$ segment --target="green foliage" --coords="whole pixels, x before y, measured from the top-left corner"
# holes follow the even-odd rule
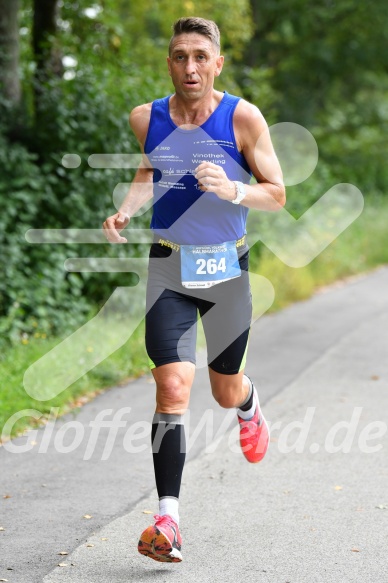
[[[319,123],[315,125],[314,131],[323,157],[333,173],[344,182],[352,182],[358,185],[367,196],[377,190],[385,193],[388,183],[388,169],[386,163],[386,134],[388,130],[388,76],[379,75],[375,72],[364,73],[364,83],[355,90],[351,99],[341,101],[338,96],[340,90],[337,83],[333,83],[328,110],[322,113]]]
[[[188,0],[181,2],[174,0],[145,0],[130,6],[126,0],[106,0],[104,4],[106,15],[102,16],[105,22],[108,16],[110,30],[120,39],[120,51],[130,49],[134,63],[140,56],[142,65],[146,63],[154,66],[158,66],[155,56],[166,57],[169,40],[172,35],[172,25],[178,18],[192,15],[215,20],[221,30],[223,52],[235,59],[241,58],[245,46],[252,36],[253,30],[253,25],[249,0],[199,0],[195,2]]]
[[[387,43],[387,30],[385,23],[386,2],[377,0],[371,4],[346,0],[340,2],[304,0],[274,0],[266,2],[251,0],[252,8],[256,24],[255,34],[245,53],[246,62],[256,71],[260,67],[268,67],[278,120],[299,123],[311,131],[317,139],[322,160],[339,181],[348,181],[358,185],[365,194],[375,190],[386,192],[388,178],[384,156],[387,129],[387,96],[388,71],[387,60],[380,48]]]
[[[0,331],[14,340],[36,332],[36,325],[42,333],[51,334],[73,329],[83,322],[89,312],[106,301],[116,286],[132,284],[132,274],[73,274],[65,272],[64,263],[67,257],[126,257],[136,252],[136,248],[101,244],[33,245],[26,242],[25,235],[28,229],[100,229],[104,219],[114,212],[112,194],[117,182],[130,182],[133,170],[91,169],[86,162],[90,154],[97,153],[137,152],[138,148],[128,126],[128,111],[121,102],[121,109],[117,108],[117,100],[110,97],[103,77],[97,80],[84,75],[58,87],[51,87],[43,96],[45,110],[55,112],[56,132],[47,135],[39,128],[29,135],[28,141],[35,146],[36,153],[32,153],[19,143],[10,145],[5,136],[0,136],[0,162],[2,170],[0,179],[1,271],[4,275],[0,282]],[[78,154],[82,160],[81,167],[67,170],[61,165],[62,156],[68,153]],[[62,99],[57,103],[52,97],[61,91]],[[146,216],[137,220],[139,226],[150,218]]]
[[[15,341],[28,332],[35,332],[38,320],[40,332],[46,334],[62,327],[65,322],[70,325],[76,322],[78,318],[72,316],[71,308],[75,299],[78,303],[77,314],[83,314],[90,308],[81,295],[79,281],[70,287],[70,280],[64,277],[62,265],[66,254],[64,250],[50,249],[46,246],[33,248],[25,241],[25,234],[28,229],[37,226],[44,215],[43,210],[48,200],[55,199],[52,176],[45,176],[44,170],[35,164],[36,155],[31,154],[22,146],[17,144],[10,148],[4,137],[0,135],[0,163],[2,170],[0,181],[0,269],[2,276],[0,283],[0,331]],[[57,310],[61,305],[62,313]]]
[[[275,299],[270,311],[281,309],[293,302],[300,301],[308,298],[318,288],[332,283],[340,279],[358,274],[388,263],[388,238],[386,226],[388,218],[388,202],[382,195],[366,197],[364,209],[360,217],[347,228],[344,232],[310,263],[304,267],[298,268],[289,267],[278,258],[262,244],[256,245],[251,249],[251,270],[269,279],[274,287],[275,291]]]
[[[236,75],[239,80],[240,86],[245,98],[250,102],[254,104],[260,109],[269,125],[276,123],[279,115],[276,104],[277,102],[277,95],[275,90],[273,89],[272,84],[274,74],[273,70],[268,67],[264,66],[254,68],[246,66],[239,69]]]

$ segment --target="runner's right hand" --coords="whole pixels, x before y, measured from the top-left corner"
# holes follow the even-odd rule
[[[126,237],[122,237],[118,234],[129,224],[130,218],[126,213],[119,212],[107,218],[103,225],[104,234],[109,242],[114,243],[126,243],[127,241]]]

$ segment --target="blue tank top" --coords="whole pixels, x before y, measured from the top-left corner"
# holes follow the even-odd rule
[[[209,161],[221,165],[229,179],[250,183],[251,172],[243,155],[238,151],[233,128],[233,114],[240,98],[224,93],[222,100],[204,124],[192,130],[180,129],[173,121],[169,112],[169,96],[153,101],[149,127],[144,150],[154,169],[154,201],[151,227],[157,235],[179,244],[214,244],[237,240],[245,234],[248,208],[222,200],[214,193],[201,191],[195,178],[195,169],[202,161]]]

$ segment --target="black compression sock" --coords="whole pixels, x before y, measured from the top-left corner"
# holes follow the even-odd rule
[[[179,498],[180,487],[182,475],[186,454],[186,447],[185,434],[182,415],[173,415],[156,413],[153,420],[152,429],[152,448],[156,485],[159,498],[170,496]]]
[[[252,383],[249,378],[245,375],[243,375],[247,378],[250,388],[250,390],[245,401],[238,408],[243,411],[248,411],[252,408],[253,404],[253,387]]]

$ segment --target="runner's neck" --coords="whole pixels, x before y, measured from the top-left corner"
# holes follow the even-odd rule
[[[225,93],[214,91],[211,95],[205,97],[200,100],[191,102],[182,99],[176,94],[172,95],[169,101],[169,108],[170,116],[174,123],[183,129],[193,129],[204,124],[207,120],[217,108],[221,101]]]

